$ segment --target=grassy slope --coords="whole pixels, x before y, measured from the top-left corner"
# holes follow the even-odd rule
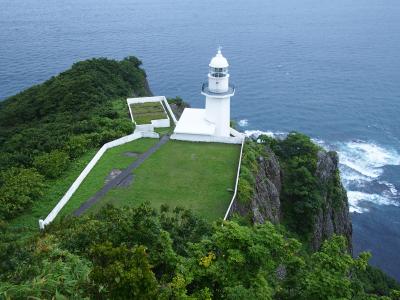
[[[60,213],[59,216],[65,215],[71,213],[103,187],[106,178],[113,168],[121,169],[125,168],[137,158],[124,155],[125,152],[131,152],[142,153],[159,141],[157,139],[143,138],[108,150],[102,157],[86,178],[67,204]]]
[[[134,171],[134,181],[130,187],[121,187],[111,190],[91,211],[95,211],[107,203],[111,203],[117,206],[134,205],[147,201],[157,208],[162,204],[167,204],[172,207],[179,206],[190,208],[206,219],[213,220],[223,217],[233,194],[228,189],[234,189],[235,178],[240,149],[238,145],[206,143],[195,143],[176,141],[170,141],[151,156],[139,168]]]
[[[72,184],[95,154],[97,150],[91,149],[81,157],[72,163],[68,169],[64,172],[62,176],[54,180],[46,180],[47,189],[45,191],[43,198],[33,204],[32,208],[27,210],[21,215],[11,221],[10,225],[14,227],[28,227],[34,229],[38,229],[38,220],[41,218],[45,218],[49,212],[50,212]]]

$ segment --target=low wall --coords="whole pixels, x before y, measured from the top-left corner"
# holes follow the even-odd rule
[[[143,137],[158,138],[159,136],[158,134],[153,132],[147,133],[140,132],[136,132],[132,134],[104,144],[88,164],[73,183],[65,194],[60,200],[49,214],[44,220],[40,219],[39,224],[40,229],[44,229],[44,227],[53,221],[61,210],[68,202],[80,185],[96,164],[102,156],[108,149],[139,139]]]
[[[175,125],[177,124],[178,120],[177,121],[176,117],[173,112],[166,98],[163,95],[163,100],[162,100],[169,113],[172,118]]]
[[[173,123],[176,124],[177,120],[165,96],[154,96],[152,97],[144,97],[132,98],[128,98],[127,101],[128,106],[132,122],[136,124],[136,123],[133,117],[131,106],[131,104],[143,103],[154,102],[159,102],[162,106],[167,117],[166,119],[151,120],[151,124],[148,124],[136,125],[136,129],[141,132],[141,126],[151,125],[156,128],[166,128],[171,126],[170,117],[171,115]],[[143,127],[144,131],[148,131],[147,128]],[[166,110],[168,110],[168,114],[167,112]]]
[[[136,125],[135,130],[135,132],[154,132],[154,126],[151,124],[143,124],[141,125]]]
[[[156,128],[166,128],[170,127],[170,122],[169,118],[167,119],[161,119],[155,120],[151,120],[151,124]]]
[[[237,144],[241,144],[244,139],[244,136],[234,137],[222,137],[207,135],[202,135],[178,133],[174,133],[171,137],[171,139],[176,140],[188,141],[197,142],[209,142],[220,143]]]
[[[241,144],[241,148],[239,160],[237,172],[235,186],[234,193],[232,199],[226,212],[224,217],[224,221],[226,221],[229,216],[232,206],[236,198],[238,186],[240,174],[241,164],[243,152],[244,142],[245,144],[245,139],[243,139]]]

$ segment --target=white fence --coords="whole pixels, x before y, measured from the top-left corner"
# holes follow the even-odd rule
[[[49,214],[44,220],[40,219],[39,224],[40,229],[44,229],[44,227],[53,221],[61,210],[67,203],[79,187],[83,181],[93,168],[105,152],[109,149],[132,141],[143,137],[158,138],[159,136],[157,133],[151,132],[146,133],[142,132],[136,132],[132,134],[104,144],[88,164],[71,186],[65,194]]]
[[[245,144],[245,139],[242,140],[242,141],[240,154],[238,166],[236,178],[234,193],[228,208],[226,212],[224,217],[224,221],[226,221],[229,216],[230,211],[234,202],[236,198],[238,186],[239,181],[241,164],[243,152],[244,142]]]
[[[172,118],[175,125],[177,122],[177,120],[171,109],[167,100],[164,96],[156,96],[152,97],[147,97],[129,98],[128,97],[127,102],[129,109],[132,122],[136,124],[136,128],[137,130],[141,130],[141,126],[151,125],[154,127],[159,128],[163,128],[170,127],[170,119],[169,115],[171,115]],[[150,102],[159,102],[163,108],[165,114],[167,118],[163,119],[151,120],[151,124],[147,124],[137,125],[134,119],[131,107],[131,104],[145,103],[149,103]],[[167,112],[165,108],[166,107],[169,113],[169,114]],[[165,107],[161,104],[164,103]]]

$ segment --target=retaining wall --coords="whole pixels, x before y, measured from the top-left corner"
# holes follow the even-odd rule
[[[61,210],[68,202],[80,185],[96,164],[105,152],[109,149],[132,141],[144,137],[157,138],[160,136],[156,133],[152,132],[135,132],[135,133],[104,144],[88,164],[57,204],[44,220],[40,219],[39,224],[40,229],[44,229],[44,227],[53,221]]]

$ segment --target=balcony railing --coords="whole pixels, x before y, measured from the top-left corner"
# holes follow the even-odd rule
[[[208,82],[204,82],[202,86],[202,94],[211,96],[224,97],[229,95],[230,96],[234,95],[235,91],[235,87],[233,84],[229,84],[228,90],[224,92],[219,92],[211,91],[209,88]]]

